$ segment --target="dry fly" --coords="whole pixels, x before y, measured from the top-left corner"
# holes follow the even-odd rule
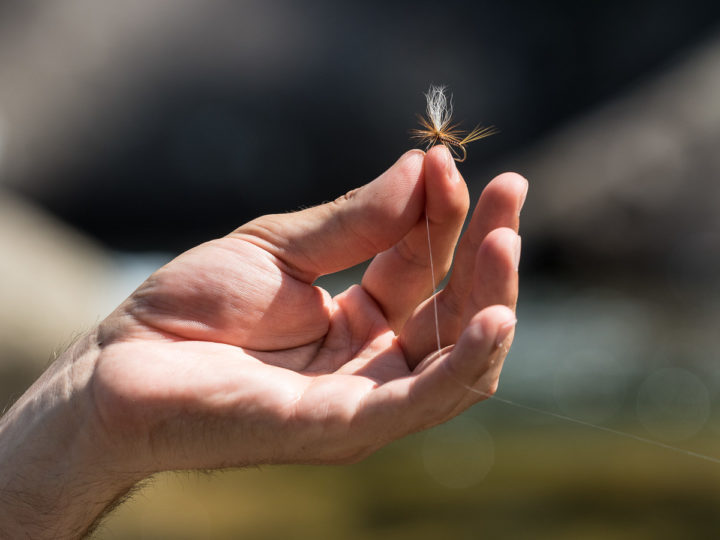
[[[411,130],[411,136],[419,140],[420,144],[425,144],[427,149],[439,143],[445,145],[452,154],[455,160],[459,162],[465,161],[467,154],[465,146],[470,143],[497,133],[495,127],[476,127],[468,133],[459,129],[459,124],[451,124],[453,111],[452,94],[448,100],[445,94],[446,86],[437,86],[431,85],[428,91],[425,95],[427,102],[426,112],[427,118],[418,114],[418,118],[422,128]]]

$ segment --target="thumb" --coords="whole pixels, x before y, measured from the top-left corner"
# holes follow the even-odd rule
[[[288,271],[296,277],[310,283],[321,275],[330,273],[355,265],[387,249],[402,239],[423,214],[425,202],[423,175],[424,153],[418,149],[407,152],[383,174],[373,181],[331,202],[293,213],[262,216],[240,227],[228,236],[249,241],[261,247],[288,265]]]

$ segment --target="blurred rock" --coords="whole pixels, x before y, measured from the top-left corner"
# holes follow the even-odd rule
[[[523,216],[524,247],[534,243],[559,245],[559,254],[572,269],[590,272],[639,269],[654,275],[671,273],[673,278],[714,281],[720,265],[720,100],[720,37],[678,59],[674,68],[577,120],[536,145],[518,159],[512,158],[506,162],[529,176],[531,187]]]

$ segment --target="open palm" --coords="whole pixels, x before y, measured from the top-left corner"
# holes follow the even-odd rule
[[[528,184],[516,174],[498,176],[484,191],[456,254],[454,271],[446,287],[437,294],[442,354],[437,354],[425,214],[429,217],[434,263],[440,278],[449,268],[469,205],[467,190],[446,150],[440,146],[427,153],[410,151],[377,180],[330,203],[296,213],[260,217],[226,236],[191,249],[155,273],[100,326],[101,355],[93,380],[98,410],[111,438],[133,441],[134,466],[149,471],[174,468],[210,468],[272,462],[352,462],[395,438],[446,420],[493,391],[512,332],[517,291],[518,213]],[[361,282],[333,298],[313,283],[320,275],[335,272],[374,257]]]

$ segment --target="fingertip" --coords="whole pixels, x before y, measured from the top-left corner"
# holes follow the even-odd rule
[[[525,201],[529,187],[529,181],[517,172],[505,172],[494,178],[488,186],[501,191],[507,204],[514,207],[518,216]]]
[[[426,155],[424,151],[420,149],[410,149],[400,156],[391,169],[397,166],[405,166],[413,168],[415,170],[422,168],[424,159]]]
[[[527,190],[528,182],[524,176],[515,172],[505,172],[498,175],[489,182],[492,184],[499,184],[513,188],[516,188],[517,191],[522,191]]]
[[[378,182],[384,185],[387,185],[385,181],[389,179],[391,183],[396,184],[399,180],[401,185],[405,185],[410,189],[417,184],[422,177],[425,154],[422,150],[416,149],[411,149],[402,154],[384,173],[373,182],[368,185],[374,184]]]
[[[520,237],[514,229],[507,227],[500,227],[489,232],[481,243],[477,255],[477,262],[478,268],[488,268],[486,261],[493,261],[493,266],[497,268],[498,263],[502,264],[501,270],[505,273],[511,270],[517,271],[519,259],[520,241]]]
[[[516,184],[526,186],[528,183],[527,179],[522,175],[516,172],[508,171],[509,172],[504,172],[496,176],[491,182],[496,182]]]
[[[425,156],[426,152],[423,150],[419,148],[413,148],[409,150],[408,150],[402,155],[400,159],[404,156],[411,154],[417,154],[421,156]]]
[[[467,187],[455,165],[453,157],[444,145],[436,145],[428,151],[425,157],[425,173],[426,191],[431,220],[444,220],[448,217],[464,219],[469,207],[469,195]]]
[[[426,171],[436,177],[441,178],[452,184],[458,183],[462,179],[456,166],[453,158],[450,152],[445,145],[439,144],[430,149],[425,156],[425,163]]]
[[[442,144],[437,144],[428,150],[426,154],[426,160],[437,160],[443,167],[447,167],[453,161],[450,153],[446,146]]]
[[[504,305],[494,305],[486,308],[475,315],[470,321],[465,332],[469,339],[473,340],[487,351],[491,351],[496,347],[502,344],[517,323],[517,319],[515,313],[508,307]]]
[[[507,337],[517,323],[514,312],[504,305],[494,305],[484,309],[471,318],[462,334],[448,361],[448,367],[457,379],[470,387],[493,366],[494,353]]]

